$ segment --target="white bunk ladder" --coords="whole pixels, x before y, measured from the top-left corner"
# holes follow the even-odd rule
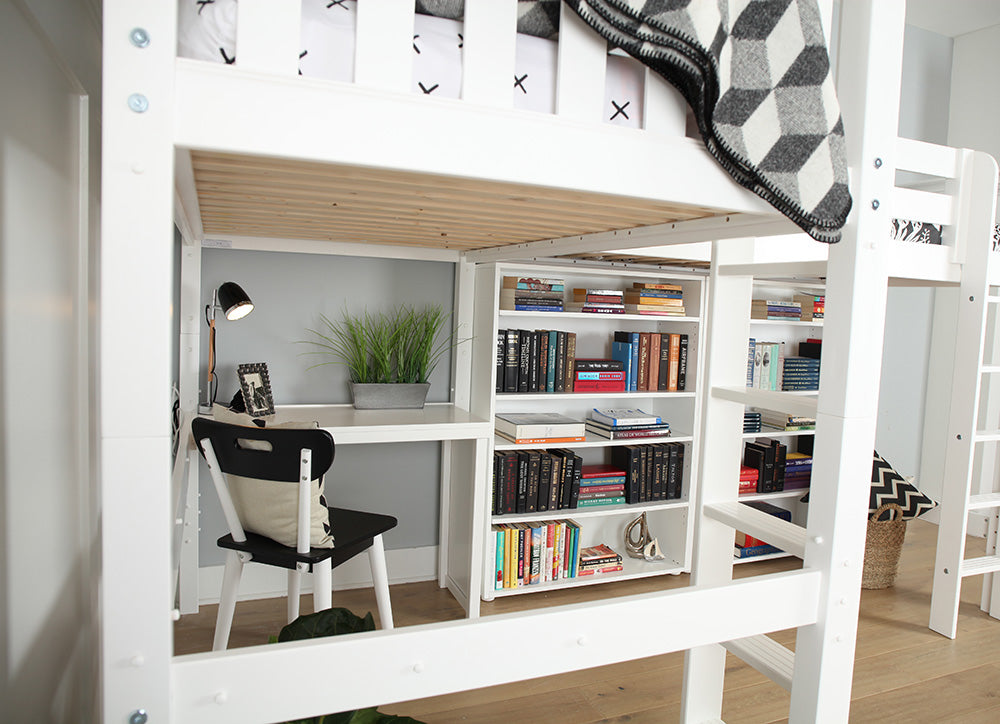
[[[845,228],[843,240],[829,249],[820,392],[816,399],[744,389],[752,277],[815,276],[814,265],[754,264],[752,241],[713,243],[706,374],[708,394],[703,409],[703,452],[700,464],[692,583],[723,586],[732,580],[734,527],[770,542],[802,558],[804,569],[822,572],[815,623],[798,626],[794,653],[766,634],[690,649],[686,656],[682,722],[721,722],[726,652],[733,653],[791,692],[789,722],[848,722],[877,404],[888,274],[886,256],[895,171],[895,154],[903,28],[903,4],[868,1],[842,5],[838,82],[855,208]],[[748,405],[780,410],[805,409],[817,419],[808,523],[805,528],[771,518],[737,502],[743,408]]]
[[[1000,570],[1000,557],[996,550],[1000,494],[995,474],[997,444],[1000,440],[997,386],[1000,382],[998,318],[1000,299],[991,283],[991,272],[995,267],[991,243],[996,194],[996,163],[984,154],[965,151],[963,161],[962,191],[954,231],[956,248],[965,252],[954,330],[954,349],[944,462],[940,515],[929,628],[951,638],[956,636],[961,583],[964,577],[984,575],[981,609],[1000,619],[1000,578],[991,574]],[[988,521],[987,551],[985,556],[965,558],[965,547],[970,512],[985,511]]]

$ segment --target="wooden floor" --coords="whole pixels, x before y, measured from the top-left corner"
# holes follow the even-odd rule
[[[951,722],[969,724],[1000,722],[1000,623],[978,610],[981,576],[965,580],[957,639],[951,641],[927,628],[937,526],[918,520],[909,524],[897,579],[892,589],[862,591],[851,713],[851,722]],[[409,715],[428,724],[536,722],[559,724],[675,722],[679,719],[683,655],[678,653],[489,688],[382,706],[383,712]],[[788,693],[734,657],[728,655],[723,717],[728,724],[758,724],[787,721]],[[484,615],[585,600],[595,596],[624,595],[687,584],[687,576],[671,576],[506,598],[484,605]],[[430,582],[392,586],[392,601],[397,627],[460,618],[463,612],[451,595]],[[240,603],[237,607],[231,646],[261,645],[284,624],[284,598]],[[198,614],[183,617],[175,626],[175,647],[178,654],[210,649],[216,606],[204,606]],[[334,603],[362,614],[370,610],[378,618],[371,590],[334,592]],[[736,566],[736,576],[793,568],[798,562],[789,559]],[[788,646],[794,645],[794,630],[773,635]],[[970,555],[981,555],[982,541],[970,539]],[[516,653],[518,647],[508,642],[497,650]],[[524,651],[530,651],[530,641],[524,641]]]

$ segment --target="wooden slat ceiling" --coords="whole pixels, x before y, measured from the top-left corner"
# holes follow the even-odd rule
[[[720,214],[719,210],[607,195],[387,170],[192,151],[191,157],[205,234],[326,240],[468,250],[694,219]]]

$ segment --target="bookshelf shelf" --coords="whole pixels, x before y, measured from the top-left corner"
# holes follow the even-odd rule
[[[807,321],[801,320],[784,320],[756,319],[750,318],[751,325],[786,327],[822,327],[824,319],[819,319]]]
[[[791,553],[781,551],[777,552],[744,558],[739,558],[734,556],[733,560],[734,564],[739,564],[757,562],[777,559],[794,557]]]
[[[703,371],[703,316],[707,306],[707,277],[702,273],[650,267],[627,267],[602,264],[568,264],[552,260],[537,262],[495,262],[476,265],[471,413],[489,419],[501,413],[559,413],[575,420],[586,420],[593,408],[639,408],[670,423],[672,435],[646,438],[608,439],[588,432],[583,442],[519,445],[497,435],[493,439],[494,452],[569,449],[586,465],[612,462],[612,451],[629,446],[682,442],[684,451],[680,499],[584,508],[569,508],[539,512],[493,515],[493,499],[487,499],[483,518],[474,522],[474,536],[482,536],[484,599],[512,595],[690,570],[693,541],[692,510],[696,496],[699,445],[698,434],[703,393],[698,387]],[[507,349],[498,357],[498,332],[505,341],[509,330],[517,330],[517,347],[527,338],[540,350],[545,339],[529,336],[539,329],[574,335],[575,359],[611,359],[616,331],[654,335],[659,344],[671,333],[687,335],[686,380],[682,391],[644,390],[614,392],[503,392],[505,366]],[[573,520],[580,524],[580,546],[605,543],[624,556],[624,526],[645,512],[651,536],[656,537],[667,559],[659,561],[625,560],[622,571],[496,591],[496,537],[492,525],[529,523],[544,520]],[[564,301],[571,301],[573,288],[628,290],[636,283],[680,285],[685,316],[533,311],[498,309],[505,277],[522,277],[563,280]],[[661,350],[659,360],[668,359]]]
[[[692,389],[683,391],[636,391],[591,393],[591,392],[550,393],[546,392],[526,393],[497,393],[497,402],[524,400],[545,404],[552,399],[563,398],[574,400],[604,400],[646,398],[694,398],[697,394]]]
[[[500,436],[494,436],[494,450],[519,450],[565,448],[588,448],[611,447],[633,444],[652,444],[666,442],[691,442],[695,438],[689,434],[683,434],[645,438],[621,439],[613,440],[587,433],[585,442],[540,444],[516,444]]]
[[[775,428],[768,428],[765,424],[759,432],[747,432],[742,435],[743,439],[753,439],[759,437],[795,437],[806,436],[815,434],[815,430],[782,430]]]
[[[755,500],[769,501],[800,498],[808,492],[808,488],[797,488],[770,493],[750,493],[740,494],[738,498],[740,502]]]
[[[562,520],[566,519],[581,520],[588,518],[597,518],[615,514],[627,514],[635,517],[644,512],[675,509],[686,509],[690,504],[687,499],[608,506],[597,508],[580,508],[520,514],[495,515],[491,518],[493,523],[513,523],[537,521],[541,519],[548,520]]]
[[[661,561],[652,563],[637,559],[632,559],[625,556],[623,560],[623,570],[619,571],[565,579],[515,588],[503,589],[495,589],[493,593],[497,598],[528,593],[557,590],[582,586],[647,577],[654,575],[676,575],[687,572],[687,568],[676,561]]]
[[[667,321],[675,323],[699,324],[701,320],[697,317],[683,316],[659,315],[624,314],[599,314],[579,312],[551,312],[507,310],[498,310],[498,316],[503,319],[512,318],[538,319],[543,318],[549,319],[556,318],[562,320],[587,320],[597,322],[613,321],[618,322],[634,322]]]

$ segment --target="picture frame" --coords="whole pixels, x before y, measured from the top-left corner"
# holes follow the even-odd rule
[[[237,371],[241,390],[246,410],[251,417],[261,417],[275,414],[274,405],[267,367],[266,363],[247,363],[238,365]]]

